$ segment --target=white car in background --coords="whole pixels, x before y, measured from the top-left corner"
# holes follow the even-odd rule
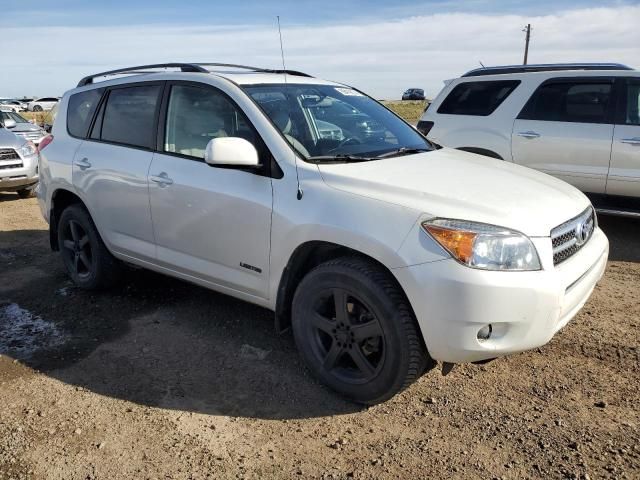
[[[4,110],[10,110],[17,113],[22,112],[27,110],[27,105],[22,102],[18,100],[10,99],[4,99],[0,101],[0,108]]]
[[[43,98],[36,99],[28,103],[27,110],[34,112],[39,112],[47,110],[50,110],[58,103],[59,99],[55,97],[41,97]]]
[[[122,261],[180,278],[273,310],[278,330],[291,329],[301,355],[311,370],[330,387],[356,401],[368,404],[384,401],[412,383],[437,360],[449,363],[481,361],[541,346],[573,318],[589,298],[607,263],[608,243],[587,197],[569,184],[530,169],[452,149],[438,149],[398,116],[355,88],[296,72],[217,64],[166,64],[128,68],[89,76],[63,96],[50,136],[41,143],[39,203],[50,228],[51,247],[58,251],[69,276],[81,288],[96,289],[117,283]]]
[[[640,72],[620,64],[552,64],[481,68],[471,71],[447,84],[423,115],[417,126],[429,139],[441,145],[471,152],[533,168],[557,177],[575,186],[587,194],[600,212],[619,215],[640,217]]]

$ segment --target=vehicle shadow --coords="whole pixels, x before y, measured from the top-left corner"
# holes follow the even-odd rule
[[[47,230],[14,230],[0,233],[0,353],[10,356],[60,381],[106,396],[149,406],[209,414],[268,419],[294,419],[351,413],[363,409],[341,398],[317,382],[302,364],[290,334],[279,335],[274,331],[272,312],[187,283],[147,271],[129,269],[118,287],[104,292],[85,292],[74,287],[64,273],[57,254],[49,251]],[[617,261],[640,262],[640,222],[622,218],[601,216],[600,224],[610,240],[610,258]]]
[[[278,335],[274,330],[272,312],[190,284],[144,270],[128,270],[120,286],[107,292],[94,293],[78,290],[67,280],[57,256],[48,251],[46,231],[27,231],[0,232],[0,352],[63,382],[103,395],[149,406],[209,414],[269,419],[307,418],[349,413],[361,410],[359,406],[342,399],[312,378],[299,358],[291,335]],[[23,252],[19,244],[30,238],[30,253]]]
[[[16,201],[21,199],[20,198],[17,193],[9,192],[3,192],[1,193],[0,194],[0,202]]]
[[[631,218],[602,215],[598,215],[598,220],[600,228],[604,231],[608,238],[610,243],[610,248],[609,259],[613,261],[640,262],[640,220]]]

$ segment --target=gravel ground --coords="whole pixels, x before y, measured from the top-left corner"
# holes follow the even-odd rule
[[[48,234],[34,199],[20,200],[14,194],[0,194],[0,479],[257,478],[640,478],[639,349],[640,279],[640,223],[619,218],[601,218],[601,225],[611,240],[612,252],[607,272],[583,311],[545,347],[480,366],[461,365],[444,378],[438,370],[429,371],[411,388],[384,404],[365,409],[344,401],[312,379],[299,360],[290,335],[275,335],[270,312],[197,287],[141,270],[132,270],[119,288],[107,293],[94,294],[76,290],[69,282],[56,255],[48,249]]]

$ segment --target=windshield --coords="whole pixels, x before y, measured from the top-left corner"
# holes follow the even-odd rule
[[[10,119],[14,120],[17,123],[30,123],[28,120],[16,113],[12,112],[10,112],[0,111],[0,120],[4,121]]]
[[[391,157],[395,151],[400,154],[433,149],[428,141],[410,126],[380,104],[372,99],[351,88],[326,85],[273,84],[275,85],[250,85],[243,87],[265,112],[295,150],[304,158],[310,160],[324,160],[331,157],[336,158],[366,160],[382,156]]]

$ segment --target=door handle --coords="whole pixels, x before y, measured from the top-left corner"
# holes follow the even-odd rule
[[[92,166],[88,159],[86,157],[76,162],[76,165],[83,171],[91,167]]]
[[[162,172],[159,174],[150,176],[150,180],[162,187],[173,184],[173,179],[169,178],[166,172]]]
[[[529,139],[539,138],[541,135],[536,132],[532,131],[527,131],[523,132],[519,132],[517,135],[521,137],[523,137]]]
[[[623,139],[622,138],[621,143],[640,146],[640,137],[633,137],[635,138],[631,138]]]

